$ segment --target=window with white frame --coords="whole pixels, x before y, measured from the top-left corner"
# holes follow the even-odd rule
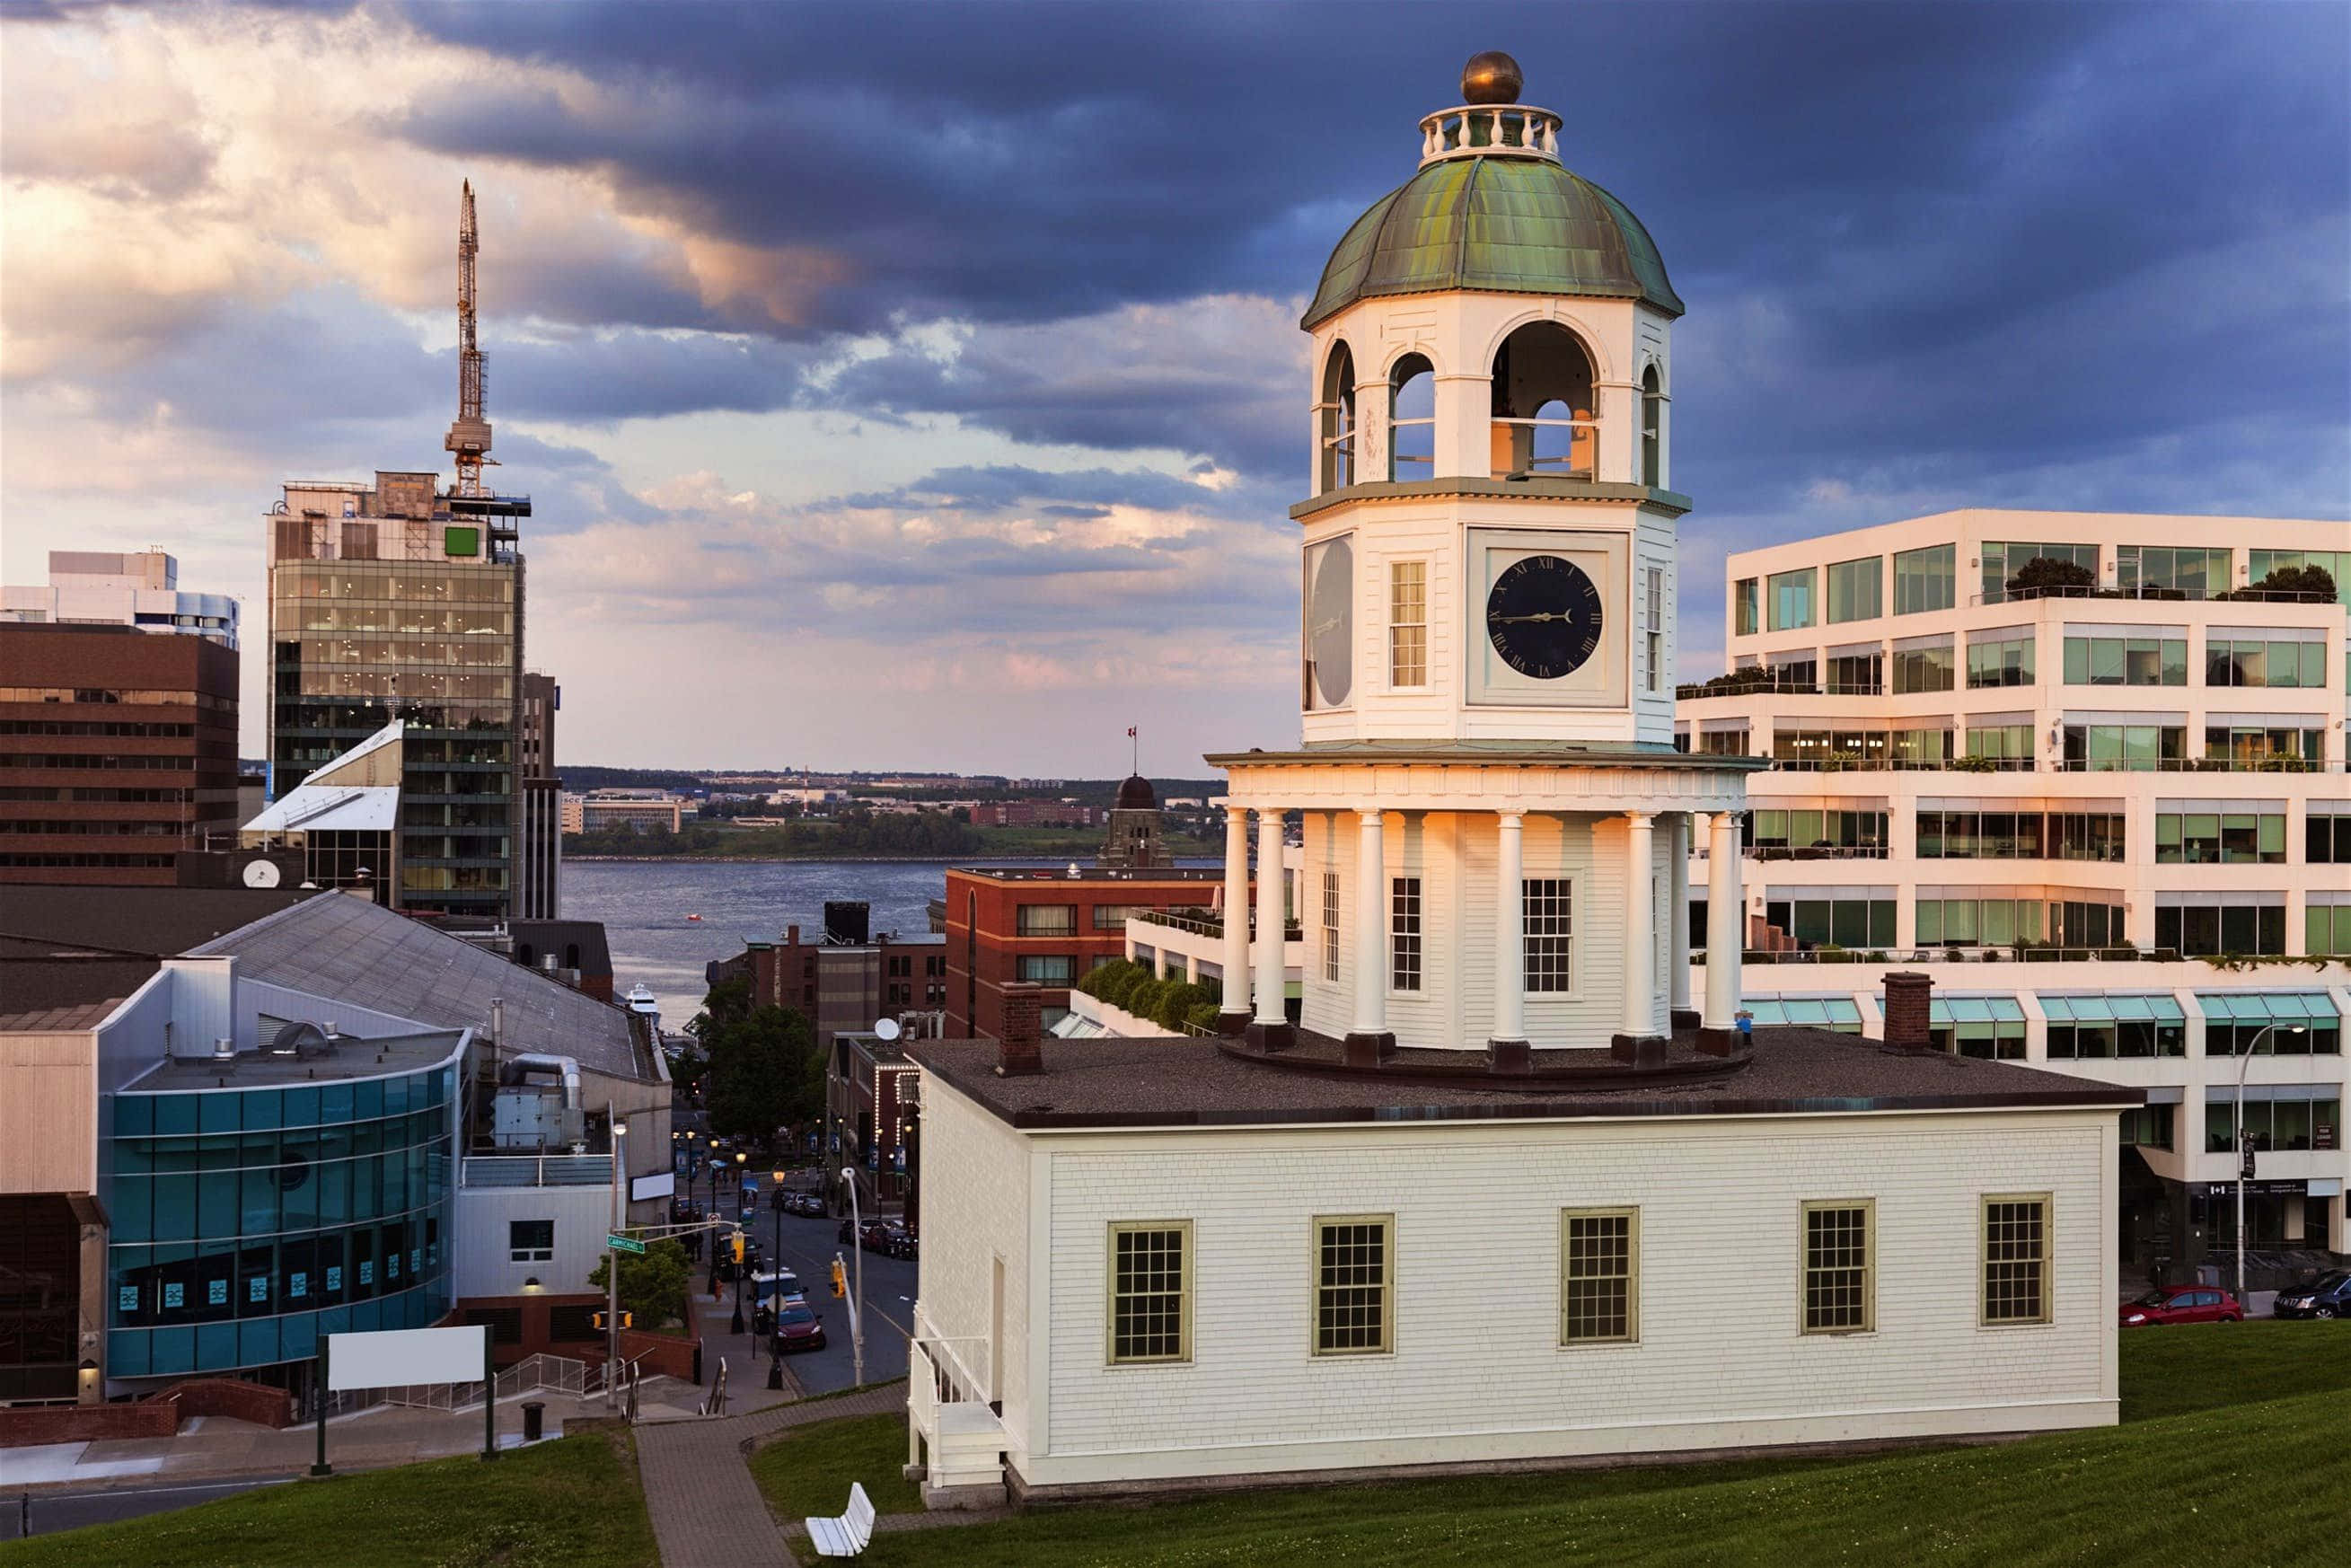
[[[510,1260],[517,1262],[547,1262],[552,1260],[554,1241],[554,1221],[550,1219],[509,1221]]]
[[[2049,1196],[2036,1195],[1991,1195],[1982,1199],[1981,1246],[1982,1291],[1981,1321],[1986,1326],[2045,1322],[2050,1320]]]
[[[1418,877],[1392,878],[1390,933],[1391,986],[1393,990],[1418,992],[1422,985],[1422,883]]]
[[[1110,1227],[1110,1278],[1108,1323],[1108,1360],[1113,1364],[1188,1361],[1191,1294],[1189,1270],[1191,1221],[1116,1222]]]
[[[1324,872],[1322,878],[1321,913],[1322,976],[1326,981],[1336,982],[1339,977],[1339,918],[1340,898],[1339,877],[1335,872]]]
[[[1427,653],[1426,561],[1399,560],[1390,562],[1389,679],[1392,688],[1416,688],[1427,685]]]
[[[1653,694],[1662,689],[1664,570],[1652,566],[1646,571],[1644,612],[1646,689]]]
[[[1315,1291],[1314,1354],[1321,1355],[1386,1354],[1392,1347],[1393,1217],[1385,1214],[1323,1217],[1315,1219]]]
[[[1530,993],[1565,993],[1573,991],[1573,884],[1569,879],[1526,879],[1522,883],[1522,931],[1524,989]]]

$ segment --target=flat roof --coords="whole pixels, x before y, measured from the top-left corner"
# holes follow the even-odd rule
[[[1188,883],[1220,882],[1225,874],[1221,866],[1125,868],[1079,865],[1073,872],[1069,864],[1055,865],[994,866],[985,865],[950,867],[950,874],[962,874],[1006,882],[1032,882],[1053,881],[1071,883],[1101,882]]]
[[[1617,745],[1599,743],[1466,739],[1450,741],[1361,740],[1304,744],[1296,749],[1207,754],[1203,760],[1219,768],[1261,766],[1307,766],[1337,762],[1418,763],[1517,766],[1656,768],[1699,771],[1755,772],[1771,766],[1771,758],[1681,751],[1668,745]]]
[[[1238,1059],[1202,1037],[1048,1039],[1043,1043],[1044,1073],[998,1077],[998,1043],[987,1040],[909,1042],[907,1056],[1016,1128],[1034,1131],[1496,1120],[1559,1120],[2000,1109],[2126,1107],[2144,1103],[2144,1091],[2039,1070],[1948,1054],[1887,1051],[1877,1041],[1804,1027],[1757,1029],[1752,1063],[1715,1079],[1634,1084],[1622,1089],[1493,1087],[1489,1081],[1452,1085],[1374,1076],[1297,1071]],[[1416,1053],[1475,1061],[1477,1053]],[[1556,1053],[1591,1057],[1598,1066],[1605,1051]]]
[[[438,1064],[453,1057],[464,1037],[460,1030],[438,1030],[423,1034],[364,1039],[346,1036],[333,1047],[316,1054],[278,1056],[264,1051],[240,1051],[230,1068],[204,1057],[172,1058],[157,1065],[123,1088],[122,1092],[179,1092],[306,1085],[312,1082],[344,1082],[405,1074]]]

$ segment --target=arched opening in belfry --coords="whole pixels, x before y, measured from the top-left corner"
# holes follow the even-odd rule
[[[1389,381],[1389,480],[1407,481],[1433,478],[1436,419],[1434,369],[1427,357],[1415,353],[1401,357],[1391,371]]]
[[[1497,351],[1491,371],[1491,470],[1496,479],[1516,475],[1593,479],[1598,429],[1592,361],[1576,335],[1554,322],[1531,322],[1510,334]]]
[[[1343,340],[1334,345],[1325,362],[1319,400],[1316,405],[1320,480],[1318,493],[1346,487],[1355,482],[1356,402],[1355,378],[1351,350]]]
[[[1652,487],[1663,486],[1663,442],[1664,402],[1658,368],[1653,363],[1645,371],[1642,383],[1642,483]]]

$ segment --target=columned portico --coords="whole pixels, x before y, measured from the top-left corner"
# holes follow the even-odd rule
[[[1218,1033],[1228,1035],[1239,1035],[1250,1019],[1249,885],[1248,807],[1228,799],[1227,804],[1221,970]]]
[[[1524,893],[1523,811],[1505,810],[1498,815],[1499,838],[1494,946],[1495,964],[1493,1028],[1489,1041],[1489,1063],[1499,1071],[1524,1071],[1531,1064],[1531,1054],[1524,1017]]]
[[[1251,1044],[1276,1050],[1291,1042],[1291,1028],[1288,1020],[1285,991],[1282,857],[1285,812],[1260,808],[1258,812],[1258,841],[1255,936],[1254,1015],[1246,1033]]]
[[[1395,1037],[1387,1030],[1385,1016],[1387,955],[1385,938],[1385,866],[1383,812],[1374,807],[1358,810],[1358,851],[1354,910],[1355,939],[1354,996],[1352,1025],[1344,1042],[1349,1058],[1375,1061],[1394,1049]]]
[[[1655,880],[1654,812],[1634,811],[1625,813],[1626,826],[1622,994],[1624,1003],[1619,1043],[1626,1045],[1660,1037],[1655,1019]]]
[[[1708,852],[1708,973],[1702,1030],[1708,1033],[1734,1031],[1741,991],[1741,973],[1746,922],[1742,885],[1739,820],[1735,812],[1718,812],[1711,821]]]

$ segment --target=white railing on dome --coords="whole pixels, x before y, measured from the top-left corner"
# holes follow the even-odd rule
[[[1548,157],[1558,160],[1558,135],[1562,117],[1547,110],[1521,105],[1464,105],[1440,110],[1423,118],[1423,163],[1447,158],[1486,155]]]

